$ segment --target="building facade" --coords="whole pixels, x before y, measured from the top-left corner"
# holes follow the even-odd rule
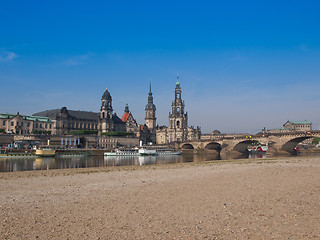
[[[38,116],[34,116],[20,115],[19,112],[16,114],[0,114],[0,129],[2,129],[4,133],[22,135],[37,133],[50,134],[55,134],[56,124],[56,122],[51,119],[47,117]]]
[[[182,92],[179,81],[179,77],[177,74],[177,80],[174,95],[174,99],[172,103],[172,111],[169,115],[169,127],[162,126],[157,128],[156,133],[156,140],[157,144],[166,144],[174,142],[180,142],[191,141],[200,139],[201,133],[200,127],[195,128],[193,127],[188,127],[188,114],[185,110],[185,104],[182,98]]]
[[[83,111],[68,110],[65,106],[59,109],[48,110],[41,112],[33,114],[33,116],[40,116],[48,118],[55,122],[55,127],[52,132],[53,135],[63,135],[68,133],[73,130],[93,130],[98,131],[98,123],[99,113]]]
[[[303,121],[288,121],[282,126],[286,129],[297,131],[312,131],[312,124],[311,122]]]

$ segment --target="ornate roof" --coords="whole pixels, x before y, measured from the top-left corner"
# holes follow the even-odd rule
[[[94,120],[98,120],[100,115],[99,113],[94,112],[82,111],[68,110],[68,115],[71,117],[79,119]],[[51,109],[53,110],[48,110],[36,113],[31,116],[39,116],[46,117],[50,118],[55,119],[60,116],[59,115],[60,111],[61,113],[61,109]],[[63,109],[66,110],[66,109],[67,108]]]
[[[103,95],[102,98],[103,99],[112,99],[110,94],[107,88],[106,89],[106,90]]]

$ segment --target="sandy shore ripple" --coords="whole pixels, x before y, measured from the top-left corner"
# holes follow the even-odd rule
[[[219,161],[214,163],[165,165],[86,169],[55,170],[32,172],[0,173],[0,239],[7,239],[320,239],[320,158],[291,158],[274,160],[236,160],[228,162]]]

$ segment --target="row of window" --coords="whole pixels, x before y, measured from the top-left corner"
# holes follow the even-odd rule
[[[83,129],[81,128],[86,129],[86,128],[89,129],[95,129],[99,128],[97,126],[97,124],[93,124],[87,123],[89,124],[83,123],[73,123],[69,124],[71,123],[67,124],[70,125],[67,127],[71,128],[70,127],[74,129],[79,129],[77,128]]]
[[[52,128],[52,124],[46,124],[48,123],[44,124],[40,123],[41,124],[35,123],[33,125],[34,128],[41,128],[45,127],[43,128],[47,129],[49,128],[50,129]],[[16,126],[20,126],[22,127],[24,126],[24,122],[16,122]],[[30,127],[31,123],[29,122],[27,122],[26,125],[28,127]],[[12,126],[14,126],[14,121],[11,121],[10,124]],[[3,126],[7,125],[6,124],[6,121],[3,121]]]
[[[306,128],[306,127],[310,128],[310,125],[297,125],[294,127],[299,128]]]

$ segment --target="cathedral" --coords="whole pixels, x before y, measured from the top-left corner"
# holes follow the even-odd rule
[[[179,77],[177,74],[177,81],[176,83],[174,99],[172,103],[172,111],[169,115],[169,127],[158,127],[156,131],[156,144],[166,144],[174,142],[180,142],[196,140],[200,140],[201,132],[200,127],[195,128],[191,127],[188,127],[188,114],[185,110],[185,105],[183,100],[181,96],[182,92],[179,81]]]

